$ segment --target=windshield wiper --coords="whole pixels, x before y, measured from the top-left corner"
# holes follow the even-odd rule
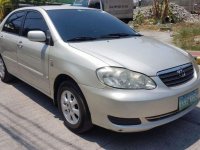
[[[128,37],[139,36],[143,36],[141,34],[137,33],[133,34],[121,33],[112,33],[114,34],[109,34],[101,36],[100,38],[115,38]]]
[[[72,42],[75,41],[73,42],[78,41],[89,41],[96,40],[98,38],[90,37],[77,37],[73,38],[66,41]]]

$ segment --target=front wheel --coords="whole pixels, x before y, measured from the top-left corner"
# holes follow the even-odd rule
[[[0,75],[1,81],[7,83],[11,81],[11,79],[12,81],[14,77],[7,71],[5,64],[1,56],[0,57]]]
[[[79,88],[74,82],[66,81],[61,84],[59,89],[58,92],[58,105],[59,109],[62,114],[64,121],[65,125],[72,131],[76,133],[82,133],[87,131],[91,129],[92,127],[92,125],[89,110],[87,106],[86,102],[82,93]]]

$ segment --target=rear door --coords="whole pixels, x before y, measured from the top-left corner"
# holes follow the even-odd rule
[[[17,49],[18,39],[20,38],[19,35],[21,29],[22,23],[24,19],[26,11],[19,11],[10,15],[3,26],[3,28],[0,34],[0,47],[2,56],[5,63],[8,71],[12,74],[16,76],[18,76],[19,71],[18,73],[17,56]]]
[[[33,31],[36,30],[43,31],[46,35],[49,31],[48,27],[43,17],[40,12],[33,10],[35,11],[31,11],[27,12],[22,31],[21,36],[18,40],[18,47],[17,52],[19,68],[21,76],[21,78],[39,89],[46,93],[49,93],[49,89],[48,62],[48,55],[50,47],[51,46],[45,43],[47,42],[36,42],[30,41],[27,37],[29,31]]]

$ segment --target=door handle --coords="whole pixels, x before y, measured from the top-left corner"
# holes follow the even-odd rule
[[[19,41],[17,45],[19,47],[17,48],[22,48],[23,46],[23,45],[22,41]]]

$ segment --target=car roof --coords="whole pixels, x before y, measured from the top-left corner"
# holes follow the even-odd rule
[[[21,10],[34,9],[52,10],[65,9],[88,9],[88,10],[93,8],[81,7],[77,6],[73,6],[65,4],[66,5],[56,5],[42,6],[38,6],[28,7],[24,7],[17,10]]]

